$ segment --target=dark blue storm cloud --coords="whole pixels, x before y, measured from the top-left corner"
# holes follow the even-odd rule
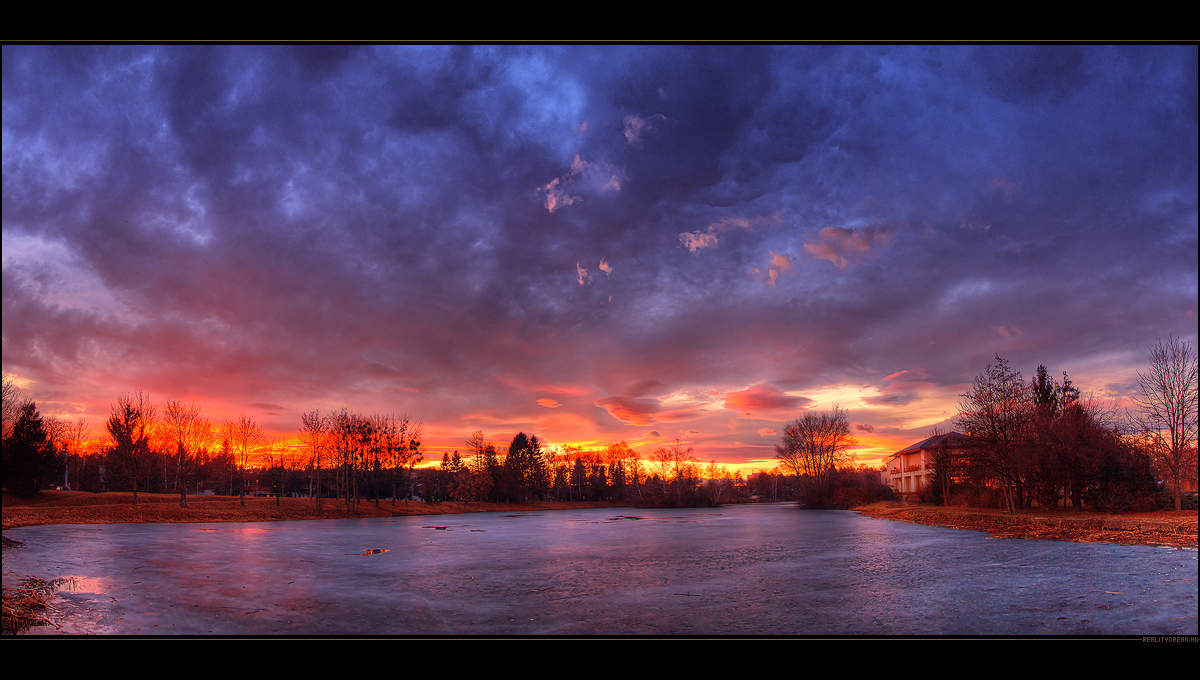
[[[623,427],[737,416],[751,432],[786,415],[724,412],[725,396],[767,384],[779,403],[821,405],[814,395],[840,385],[870,389],[858,418],[900,432],[917,426],[900,414],[943,387],[949,395],[999,352],[1022,369],[1094,371],[1092,387],[1119,396],[1121,379],[1159,337],[1197,335],[1197,49],[1193,46],[298,46],[4,46],[4,367],[61,405],[112,398],[113,390],[181,391],[238,404],[275,403],[284,415],[339,402],[414,411],[450,427],[519,427],[551,414],[574,413],[576,427],[617,435]],[[921,382],[887,382],[898,371],[920,372]]]

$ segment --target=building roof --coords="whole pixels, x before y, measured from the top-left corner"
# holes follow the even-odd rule
[[[965,446],[970,442],[970,437],[955,431],[951,432],[938,435],[927,438],[905,448],[891,455],[889,459],[906,454],[913,453],[923,450],[928,450],[936,448],[945,440],[951,448],[960,448]]]

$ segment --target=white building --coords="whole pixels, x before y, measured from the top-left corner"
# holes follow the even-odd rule
[[[928,484],[933,472],[931,463],[935,450],[945,441],[955,453],[960,453],[968,444],[970,438],[956,431],[927,438],[893,454],[886,461],[887,473],[894,491],[898,494],[917,493]]]

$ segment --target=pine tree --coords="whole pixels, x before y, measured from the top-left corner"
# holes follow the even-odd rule
[[[13,493],[23,495],[33,495],[49,484],[54,475],[57,452],[43,419],[32,400],[20,405],[10,436],[4,443],[3,457],[4,485]]]

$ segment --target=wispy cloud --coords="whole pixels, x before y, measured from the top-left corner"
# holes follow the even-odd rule
[[[553,213],[557,210],[565,206],[569,206],[582,199],[580,195],[572,195],[566,191],[565,186],[562,185],[560,178],[555,178],[545,185],[539,188],[538,192],[544,195],[544,206],[548,212]]]
[[[644,117],[637,115],[628,115],[624,117],[624,136],[627,144],[633,146],[638,146],[643,142],[643,138],[657,125],[668,120],[668,118],[662,114],[654,114],[648,117]]]
[[[764,384],[726,393],[723,400],[725,408],[741,412],[772,411],[797,411],[813,401],[803,396],[790,395],[777,387]]]
[[[838,268],[844,270],[857,264],[863,259],[870,256],[880,248],[886,246],[890,239],[890,230],[885,227],[876,227],[859,229],[836,227],[827,227],[820,230],[815,242],[805,243],[804,247],[814,259],[829,261]]]
[[[579,154],[575,154],[568,172],[544,185],[537,190],[543,197],[543,206],[551,213],[584,200],[582,193],[600,194],[620,191],[621,185],[619,174],[610,164],[602,162],[590,162],[583,160]]]
[[[727,216],[716,222],[711,224],[705,229],[692,232],[686,232],[679,234],[680,243],[692,253],[704,248],[718,246],[718,235],[733,228],[750,229],[758,225],[778,223],[782,220],[779,212],[768,216],[761,216],[750,218]]]
[[[610,397],[597,400],[595,405],[604,409],[613,417],[624,423],[643,426],[661,422],[679,422],[699,419],[707,414],[704,410],[692,408],[664,408],[658,399],[625,397]]]

